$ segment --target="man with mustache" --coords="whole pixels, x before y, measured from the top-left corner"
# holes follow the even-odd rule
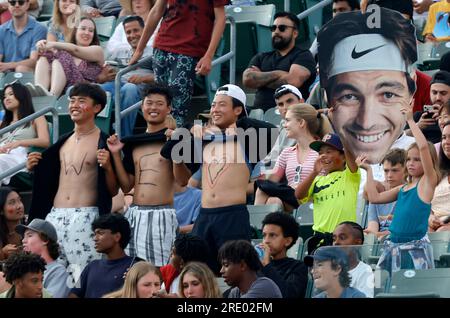
[[[294,14],[286,12],[280,12],[274,15],[274,23],[271,28],[272,32],[272,45],[275,50],[270,52],[260,53],[253,57],[243,75],[243,84],[248,88],[258,89],[257,90],[253,107],[265,110],[276,106],[274,98],[275,89],[285,84],[290,84],[298,88],[305,99],[309,97],[309,86],[313,83],[316,76],[316,63],[311,53],[307,50],[303,50],[296,46],[296,39],[298,36],[299,20]]]

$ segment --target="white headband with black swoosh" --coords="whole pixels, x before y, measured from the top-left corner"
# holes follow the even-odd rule
[[[411,72],[410,65],[406,65],[405,61],[402,57],[399,48],[391,41],[379,34],[360,34],[348,37],[341,41],[335,46],[332,57],[332,65],[328,77],[331,77],[343,73],[355,71],[384,70],[392,70],[404,72]]]

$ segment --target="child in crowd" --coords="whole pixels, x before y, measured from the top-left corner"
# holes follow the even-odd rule
[[[431,203],[439,178],[438,162],[435,147],[427,142],[422,132],[413,119],[412,105],[405,105],[401,110],[406,116],[408,124],[416,140],[407,150],[406,166],[408,175],[406,184],[399,186],[379,194],[374,181],[371,167],[367,164],[365,155],[358,156],[356,164],[367,170],[367,182],[366,189],[370,203],[385,203],[397,201],[394,211],[394,217],[389,228],[390,234],[389,239],[385,241],[385,248],[377,266],[393,272],[405,267],[410,268],[423,269],[434,268],[434,261],[431,244],[426,234],[428,229],[428,220],[431,210]],[[403,257],[409,254],[411,257]]]

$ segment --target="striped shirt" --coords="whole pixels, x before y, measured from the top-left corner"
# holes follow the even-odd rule
[[[311,149],[310,149],[306,158],[303,163],[299,163],[297,155],[297,145],[285,148],[281,153],[275,165],[275,174],[281,177],[286,176],[288,183],[288,185],[294,188],[302,181],[312,172],[314,168],[314,164],[318,156],[317,152]],[[300,171],[300,176],[299,180],[296,180],[297,170],[298,168]]]

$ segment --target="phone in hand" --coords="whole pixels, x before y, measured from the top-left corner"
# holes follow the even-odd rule
[[[427,114],[423,117],[427,119],[431,119],[433,115],[434,108],[433,105],[424,105],[423,107],[423,111]]]

